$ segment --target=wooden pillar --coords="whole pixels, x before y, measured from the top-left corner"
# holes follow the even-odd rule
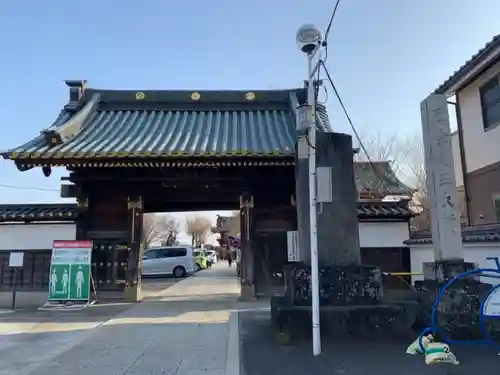
[[[127,204],[129,219],[129,231],[130,235],[129,240],[129,254],[125,292],[125,299],[129,302],[138,302],[142,300],[141,289],[141,269],[140,265],[141,261],[141,242],[142,230],[143,206],[142,197],[129,197]]]
[[[88,198],[84,197],[78,197],[77,200],[77,213],[78,215],[76,223],[76,231],[75,240],[88,240],[89,218],[89,212],[88,210],[89,206],[89,202]]]
[[[254,254],[252,249],[251,236],[251,224],[252,222],[251,217],[253,205],[253,197],[246,193],[240,197],[240,236],[241,244],[240,242],[241,250],[241,277],[242,281],[241,290],[241,297],[243,300],[248,299],[253,299],[255,296],[255,290],[254,269],[255,265],[254,258]]]

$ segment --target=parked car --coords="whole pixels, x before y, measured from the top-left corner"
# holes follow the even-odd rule
[[[147,276],[163,276],[172,275],[178,278],[184,277],[195,272],[196,268],[196,262],[193,248],[188,246],[172,246],[168,247],[151,248],[145,251],[142,256],[142,275]]]
[[[206,269],[208,266],[207,258],[204,250],[200,249],[195,249],[194,251],[194,255],[196,262],[196,270],[198,271],[202,269]]]
[[[206,252],[207,262],[211,264],[208,266],[210,266],[217,262],[217,254],[215,250],[207,250]]]

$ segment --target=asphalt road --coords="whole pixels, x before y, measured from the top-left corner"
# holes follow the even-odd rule
[[[299,374],[330,375],[334,374],[349,375],[391,375],[395,374],[414,375],[428,374],[433,375],[470,375],[481,370],[487,373],[497,373],[500,366],[500,358],[497,354],[500,350],[496,348],[473,345],[456,345],[451,347],[461,364],[457,365],[426,365],[423,357],[412,356],[405,354],[406,348],[412,342],[323,342],[323,354],[319,357],[312,357],[312,342],[296,342],[291,345],[284,346],[277,343],[276,338],[270,326],[270,313],[266,311],[244,311],[239,313],[240,331],[240,350],[242,370],[242,375],[274,375],[280,373],[291,375]]]

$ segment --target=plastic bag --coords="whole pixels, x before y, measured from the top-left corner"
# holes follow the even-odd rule
[[[418,338],[406,349],[406,354],[415,355],[424,355],[424,353],[421,348],[419,342],[419,338]],[[434,340],[433,336],[429,334],[430,335],[424,336],[422,338],[422,344],[425,350],[426,347],[427,349],[428,344],[432,342]]]
[[[439,343],[429,343],[426,348],[425,355],[425,360],[426,364],[431,364],[448,363],[458,365],[459,363],[455,356],[451,351],[447,344]]]

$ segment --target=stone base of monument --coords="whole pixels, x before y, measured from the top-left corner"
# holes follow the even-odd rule
[[[437,325],[443,338],[450,338],[458,340],[485,339],[484,333],[481,329],[479,322],[481,304],[487,297],[493,286],[486,278],[481,281],[479,277],[473,276],[458,280],[446,291],[437,307]],[[419,303],[421,308],[417,317],[416,328],[422,330],[430,326],[433,307],[436,299],[445,285],[456,276],[477,268],[475,264],[458,260],[445,261],[424,263],[424,281],[415,281],[415,287],[419,292]],[[485,318],[485,327],[493,338],[500,339],[500,318]]]
[[[322,337],[336,339],[356,338],[366,340],[374,339],[402,337],[406,338],[415,336],[415,332],[412,328],[418,312],[418,304],[414,301],[387,301],[383,299],[380,272],[377,267],[362,265],[351,266],[337,266],[321,267],[319,271],[320,289],[320,320]],[[310,336],[312,315],[311,302],[310,268],[300,264],[296,264],[285,267],[285,283],[286,287],[284,296],[275,296],[271,298],[271,320],[279,338],[286,341]]]
[[[241,289],[240,294],[239,301],[244,302],[252,301],[256,300],[255,287],[255,285],[243,281],[241,284]]]

